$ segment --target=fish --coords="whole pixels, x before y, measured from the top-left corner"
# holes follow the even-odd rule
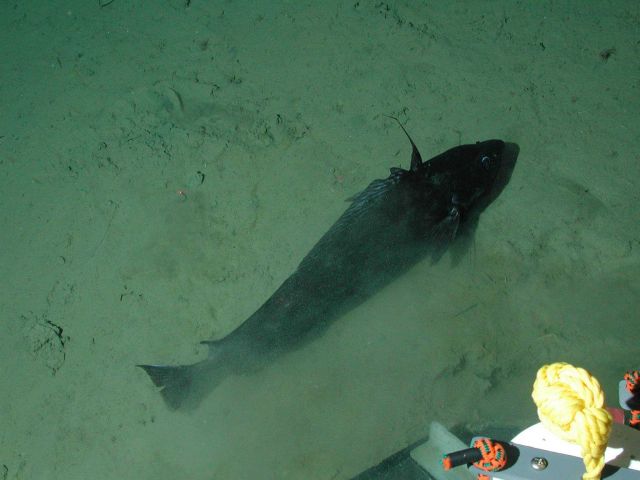
[[[229,375],[240,375],[256,372],[283,354],[296,350],[324,333],[334,321],[372,296],[420,261],[429,258],[434,265],[448,249],[459,242],[462,253],[468,248],[482,211],[495,200],[510,179],[519,150],[518,145],[494,139],[454,147],[425,161],[407,130],[397,118],[390,117],[397,121],[410,143],[412,151],[409,168],[391,167],[388,178],[374,180],[362,191],[349,199],[350,205],[304,257],[295,270],[251,316],[224,337],[200,342],[208,347],[208,357],[195,363],[180,365],[140,364],[158,390],[170,410],[194,408]]]

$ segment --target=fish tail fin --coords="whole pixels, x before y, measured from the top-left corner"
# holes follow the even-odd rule
[[[190,395],[195,373],[199,365],[198,363],[190,365],[173,366],[157,365],[137,365],[147,373],[155,385],[160,388],[160,392],[167,406],[173,410],[179,409]]]

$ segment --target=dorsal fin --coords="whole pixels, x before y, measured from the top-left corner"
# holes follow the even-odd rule
[[[390,115],[384,115],[395,120],[404,132],[408,138],[412,146],[412,153],[410,171],[416,171],[420,165],[421,166],[423,162],[419,151],[417,147],[405,128],[401,123],[398,118]]]

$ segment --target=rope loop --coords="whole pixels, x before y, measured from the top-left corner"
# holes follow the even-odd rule
[[[486,471],[499,471],[505,467],[507,460],[505,449],[500,443],[487,438],[476,439],[473,446],[478,449],[479,449],[482,454],[482,459],[473,463],[477,468]]]
[[[540,368],[533,388],[532,397],[538,409],[538,416],[545,427],[562,439],[580,445],[586,471],[582,480],[598,480],[604,465],[604,454],[611,429],[612,417],[604,407],[604,394],[597,379],[585,370],[566,363],[559,362]]]

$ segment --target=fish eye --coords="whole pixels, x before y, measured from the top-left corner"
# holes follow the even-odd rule
[[[491,168],[492,160],[488,155],[482,155],[480,159],[480,162],[484,169],[488,170]]]

